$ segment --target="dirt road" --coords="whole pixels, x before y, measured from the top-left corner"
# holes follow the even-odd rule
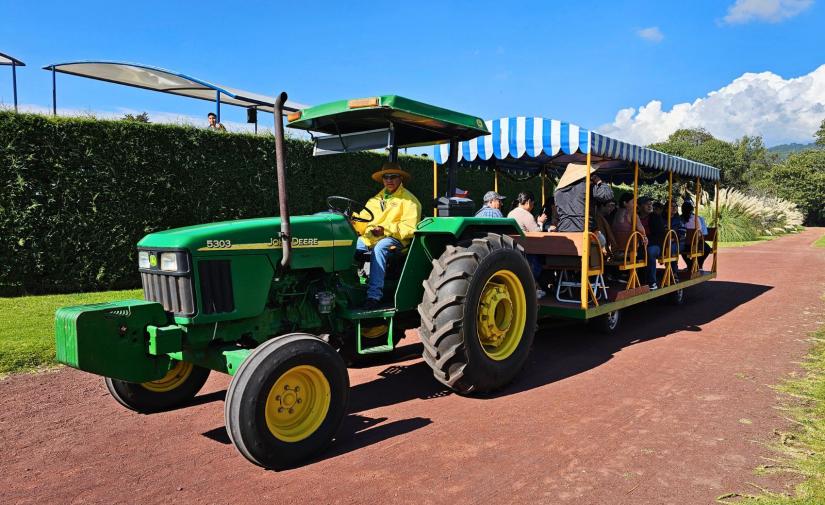
[[[688,304],[679,309],[652,302],[626,311],[621,332],[607,339],[579,325],[556,325],[539,333],[530,363],[515,383],[493,398],[466,398],[444,392],[420,359],[414,331],[407,340],[408,359],[389,365],[350,370],[352,408],[333,447],[316,461],[291,471],[271,472],[249,465],[234,449],[224,432],[223,399],[229,378],[215,374],[193,406],[147,417],[125,410],[109,397],[100,378],[69,369],[35,375],[18,375],[0,382],[0,438],[3,455],[0,465],[0,503],[515,503],[711,503],[721,493],[754,490],[747,482],[781,489],[782,480],[755,476],[753,469],[772,453],[762,444],[773,440],[773,429],[788,427],[776,408],[777,394],[769,387],[796,370],[809,345],[805,336],[825,320],[821,296],[825,289],[825,250],[809,247],[825,230],[819,228],[758,245],[721,251],[720,278],[688,290]]]

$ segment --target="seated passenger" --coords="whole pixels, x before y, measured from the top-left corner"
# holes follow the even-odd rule
[[[707,225],[703,217],[694,215],[694,208],[692,202],[686,200],[682,205],[682,217],[687,233],[687,237],[690,237],[693,230],[697,229],[697,222],[699,226],[698,229],[702,236],[706,237],[708,233]],[[705,260],[713,249],[704,241],[704,249],[702,254],[698,259],[699,265],[699,269],[702,269]],[[683,257],[690,269],[691,262],[688,256],[691,249],[691,243],[686,238],[686,245],[683,251]]]
[[[532,192],[528,191],[520,192],[514,203],[518,205],[508,213],[507,217],[515,220],[524,232],[533,232],[540,231],[543,224],[547,219],[547,215],[542,215],[537,219],[533,216],[532,211],[535,205],[535,198]],[[528,254],[527,257],[534,278],[539,285],[542,268],[540,256]],[[542,290],[537,288],[537,296],[540,300],[547,294]]]
[[[553,196],[550,196],[542,209],[541,215],[545,216],[545,219],[541,227],[541,231],[548,232],[553,232],[557,231],[558,223],[558,215]]]
[[[612,230],[615,236],[619,250],[624,251],[627,247],[628,242],[632,233],[633,201],[633,193],[625,193],[621,195],[612,223]],[[644,228],[637,218],[636,225],[636,230],[642,234],[642,245],[647,245],[647,239]]]
[[[402,185],[412,178],[407,172],[403,171],[397,163],[385,163],[380,171],[374,173],[371,178],[377,182],[383,182],[384,189],[367,202],[365,207],[373,213],[373,220],[367,224],[362,235],[357,242],[357,250],[364,252],[371,250],[369,279],[367,285],[367,298],[364,308],[370,310],[377,308],[383,296],[384,280],[388,257],[392,247],[402,249],[409,246],[418,223],[421,219],[421,205],[417,198]]]
[[[623,252],[620,248],[617,242],[611,226],[609,223],[609,216],[615,208],[615,204],[612,200],[604,203],[597,203],[596,208],[596,216],[595,229],[599,238],[600,243],[607,257],[612,257],[618,255],[620,250]]]
[[[679,214],[679,207],[677,202],[674,198],[671,203],[670,229],[675,231],[678,238],[679,246],[674,242],[671,247],[672,254],[678,254],[685,251],[686,238],[687,234],[685,225]]]
[[[558,232],[569,232],[584,231],[585,197],[585,183],[587,172],[587,165],[570,163],[559,181],[554,194],[554,199],[557,209],[559,219]],[[593,174],[598,168],[591,166],[591,206],[589,229],[594,229],[594,214],[592,207],[597,202],[605,202],[613,199],[613,193],[610,186],[602,182],[600,178]]]
[[[656,274],[657,270],[657,260],[661,253],[661,249],[666,231],[666,226],[660,217],[654,213],[654,209],[653,200],[649,197],[641,197],[638,201],[639,221],[645,230],[645,234],[648,240],[647,247],[647,259],[646,280],[651,290],[658,289]]]
[[[504,217],[501,211],[502,201],[506,198],[494,191],[489,191],[484,194],[483,200],[484,204],[475,215],[475,217],[502,218]]]

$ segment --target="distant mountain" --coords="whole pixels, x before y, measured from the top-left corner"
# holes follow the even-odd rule
[[[797,152],[819,148],[820,147],[813,143],[806,144],[794,143],[784,144],[771,147],[767,151],[777,154],[780,159],[785,159],[791,154]]]

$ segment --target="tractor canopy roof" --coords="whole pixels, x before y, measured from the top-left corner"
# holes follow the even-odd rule
[[[454,139],[460,141],[469,140],[489,133],[484,121],[480,118],[394,95],[336,101],[303,109],[288,116],[288,127],[323,133],[323,137],[316,137],[316,155],[337,152],[350,152],[387,147],[408,147],[444,143]]]

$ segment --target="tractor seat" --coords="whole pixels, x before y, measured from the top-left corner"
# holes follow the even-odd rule
[[[396,246],[390,246],[390,253],[388,257],[385,279],[391,279],[400,277],[400,273],[403,268],[405,258],[409,248],[403,248]],[[372,251],[360,251],[356,250],[355,257],[356,264],[359,270],[364,276],[368,276],[369,272],[369,265]]]

